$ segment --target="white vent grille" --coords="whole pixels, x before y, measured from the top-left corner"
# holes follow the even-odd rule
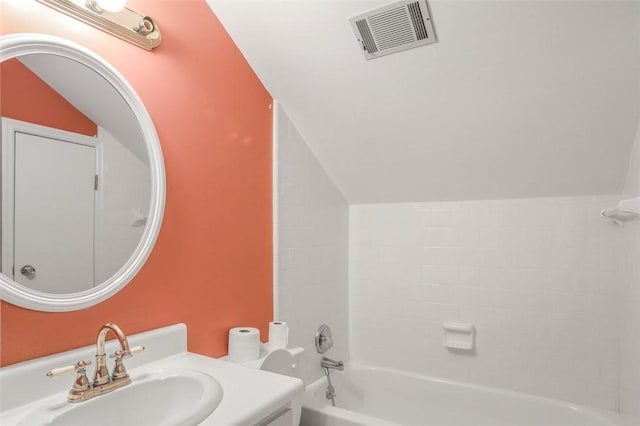
[[[350,18],[350,22],[366,59],[370,59],[432,43],[436,41],[427,6],[425,0],[403,0]]]

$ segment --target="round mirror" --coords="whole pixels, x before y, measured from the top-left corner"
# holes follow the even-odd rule
[[[133,278],[149,256],[159,232],[164,208],[165,180],[162,152],[154,125],[143,103],[123,76],[101,57],[78,44],[56,37],[37,34],[13,34],[0,37],[1,97],[1,195],[2,199],[0,299],[17,305],[41,311],[67,311],[85,308],[101,302],[117,292]]]

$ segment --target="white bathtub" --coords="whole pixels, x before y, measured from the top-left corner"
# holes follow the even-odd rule
[[[392,370],[349,364],[343,372],[332,372],[331,377],[336,393],[336,407],[332,407],[325,395],[327,382],[325,377],[310,384],[303,395],[303,408],[301,426],[393,426],[404,425],[437,426],[610,426],[621,424],[617,413],[596,410],[560,401],[486,387],[466,384]]]

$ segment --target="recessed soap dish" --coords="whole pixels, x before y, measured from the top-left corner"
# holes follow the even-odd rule
[[[444,332],[443,345],[448,348],[462,350],[473,350],[475,343],[475,328],[473,324],[456,322],[447,322],[443,324]]]

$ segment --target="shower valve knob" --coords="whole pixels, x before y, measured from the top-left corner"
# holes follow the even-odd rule
[[[328,325],[324,324],[316,331],[315,339],[315,343],[316,349],[318,353],[322,354],[328,351],[332,347],[334,343],[332,336],[331,331]]]

